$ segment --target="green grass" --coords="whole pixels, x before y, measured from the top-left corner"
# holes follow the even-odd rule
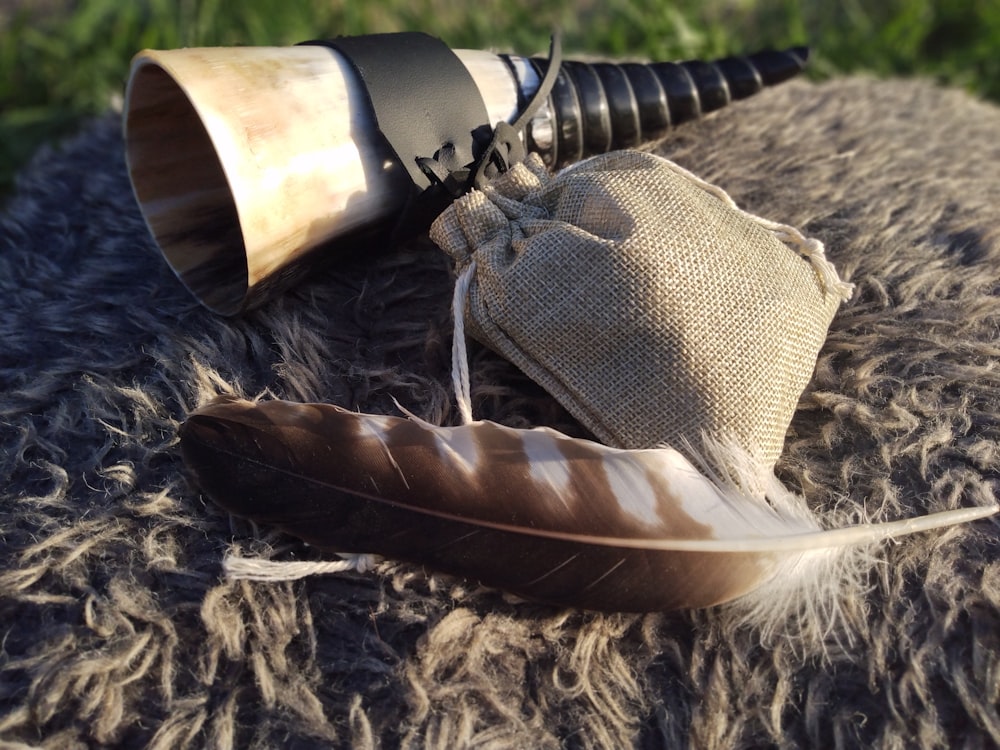
[[[71,12],[36,18],[22,12],[9,17],[0,32],[0,196],[9,191],[14,174],[40,145],[73,131],[83,119],[109,109],[120,96],[131,56],[140,49],[191,46],[289,44],[309,38],[412,29],[436,34],[454,47],[493,48],[526,53],[544,52],[552,27],[562,29],[565,52],[656,59],[707,57],[806,42],[814,49],[810,75],[817,78],[863,70],[879,75],[926,75],[1000,101],[1000,4],[995,0],[884,0],[878,4],[854,0],[706,0],[476,0],[381,0],[377,3],[358,0],[249,0],[229,4],[218,0],[76,0]]]

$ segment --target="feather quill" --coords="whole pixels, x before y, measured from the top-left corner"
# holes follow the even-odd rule
[[[619,450],[543,428],[519,430],[484,421],[443,428],[416,419],[353,413],[332,405],[274,401],[255,403],[225,397],[193,413],[181,428],[181,452],[198,485],[218,504],[235,515],[278,527],[314,546],[334,551],[373,553],[468,577],[528,598],[586,609],[635,612],[707,607],[760,591],[797,590],[807,578],[835,569],[849,551],[887,538],[987,517],[998,510],[997,505],[948,511],[910,520],[824,530],[802,501],[789,493],[770,503],[720,478],[710,479],[674,449]]]

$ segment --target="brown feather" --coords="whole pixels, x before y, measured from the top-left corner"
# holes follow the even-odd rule
[[[837,532],[824,532],[806,511],[782,512],[763,501],[716,486],[673,450],[623,451],[566,436],[549,429],[517,430],[484,421],[445,429],[414,419],[356,414],[331,405],[277,401],[254,403],[225,399],[193,413],[181,429],[181,447],[185,461],[206,493],[232,514],[279,527],[313,545],[330,551],[375,553],[476,579],[533,599],[589,609],[616,611],[647,611],[708,606],[739,597],[823,550],[844,546],[845,540],[819,541]],[[879,538],[864,525],[846,544]]]

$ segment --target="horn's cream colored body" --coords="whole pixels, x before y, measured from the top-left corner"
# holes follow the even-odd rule
[[[236,312],[247,292],[296,259],[325,242],[351,234],[393,215],[401,208],[400,171],[381,142],[364,99],[365,93],[348,61],[328,47],[298,46],[269,48],[198,48],[142,52],[135,58],[126,92],[125,121],[128,166],[134,189],[150,229],[177,275],[209,306],[222,312]],[[539,80],[525,60],[517,64],[518,83],[509,67],[493,53],[459,50],[455,52],[476,81],[493,122],[515,118],[519,93],[531,96]]]

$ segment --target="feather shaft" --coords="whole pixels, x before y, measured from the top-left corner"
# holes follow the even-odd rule
[[[582,608],[621,611],[645,611],[708,606],[737,598],[790,571],[805,576],[811,560],[826,560],[842,549],[985,517],[997,511],[997,506],[947,511],[915,519],[824,530],[803,505],[774,504],[710,481],[674,449],[622,450],[568,437],[550,429],[517,430],[486,422],[441,428],[416,419],[357,414],[329,405],[274,401],[257,404],[225,398],[194,413],[181,429],[181,447],[185,460],[204,492],[233,514],[276,525],[311,544],[334,551],[373,553],[423,564],[533,598]]]

